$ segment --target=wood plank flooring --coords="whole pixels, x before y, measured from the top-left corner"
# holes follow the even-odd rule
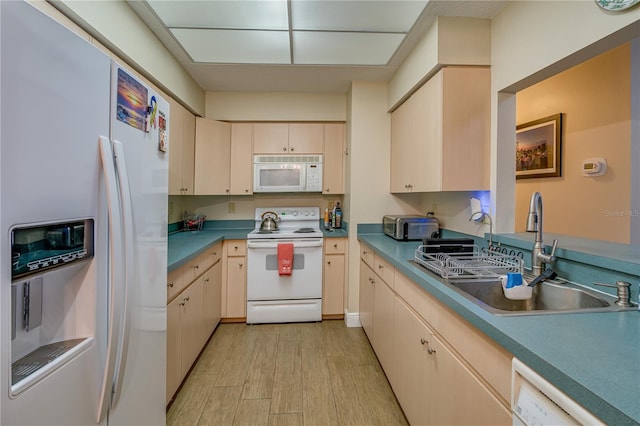
[[[358,328],[347,328],[341,319],[319,323],[247,325],[243,324],[220,324],[167,412],[167,425],[252,425],[287,426],[308,425],[408,425],[406,420],[362,329]]]

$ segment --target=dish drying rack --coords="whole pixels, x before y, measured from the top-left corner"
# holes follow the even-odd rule
[[[202,230],[203,225],[207,215],[200,213],[190,213],[186,210],[183,215],[183,230],[194,231],[198,231]]]
[[[424,253],[427,246],[421,245],[415,250],[415,262],[446,279],[493,278],[512,272],[517,272],[522,273],[524,270],[524,264],[523,259],[517,256],[502,254],[490,251],[481,251],[474,244],[472,252],[464,253]]]

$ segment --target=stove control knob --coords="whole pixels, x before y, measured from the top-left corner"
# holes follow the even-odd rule
[[[294,216],[298,216],[298,211],[295,211],[295,210],[290,213]]]
[[[309,216],[309,212],[307,211],[304,212],[305,216]]]

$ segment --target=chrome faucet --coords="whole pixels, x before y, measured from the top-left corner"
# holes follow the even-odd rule
[[[538,276],[544,271],[546,264],[551,264],[556,260],[555,253],[558,241],[554,239],[551,253],[547,255],[543,242],[543,211],[542,198],[540,192],[534,192],[531,198],[529,211],[527,219],[526,232],[536,232],[535,242],[532,249],[531,258],[531,266],[533,275]]]

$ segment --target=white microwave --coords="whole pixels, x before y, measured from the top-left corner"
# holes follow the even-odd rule
[[[322,155],[255,155],[253,163],[254,165],[254,193],[269,192],[322,192]]]

